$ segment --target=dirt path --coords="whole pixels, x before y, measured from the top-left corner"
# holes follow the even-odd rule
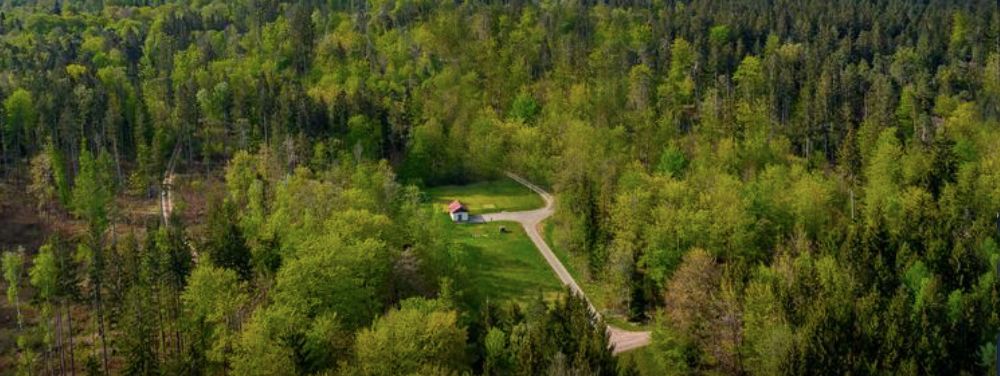
[[[161,197],[161,211],[164,224],[168,224],[173,211],[173,202],[171,190],[171,185],[173,181],[173,177],[172,173],[167,173],[162,182]]]
[[[545,202],[545,206],[540,209],[525,211],[492,213],[474,217],[472,221],[513,221],[521,224],[534,244],[561,281],[575,293],[585,298],[591,311],[595,316],[600,317],[600,313],[589,300],[571,275],[555,255],[540,233],[541,223],[554,213],[554,200],[553,196],[540,187],[513,173],[506,173],[510,178],[527,187],[541,196]],[[649,331],[629,331],[608,325],[608,331],[613,351],[616,354],[648,345],[651,338]]]
[[[170,160],[168,162],[161,185],[160,199],[161,213],[164,227],[169,227],[170,221],[173,217],[174,204],[173,193],[173,182],[174,182],[176,162],[179,157],[181,144],[179,142],[175,147]],[[192,262],[197,264],[198,260],[198,251],[195,247],[188,245],[191,252]]]
[[[162,180],[160,197],[161,211],[164,225],[169,225],[169,221],[173,213],[173,202],[172,187],[174,175],[174,170],[180,150],[180,143],[177,143],[172,153]]]

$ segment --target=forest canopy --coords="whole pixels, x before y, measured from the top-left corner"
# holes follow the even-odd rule
[[[660,374],[996,374],[1000,321],[1000,8],[995,1],[821,0],[464,1],[386,0],[319,1],[9,0],[0,7],[0,227],[5,298],[0,308],[0,372],[119,374],[632,374],[641,370],[611,354],[605,329],[578,296],[517,302],[476,301],[469,292],[468,257],[452,238],[445,216],[427,200],[426,188],[491,180],[511,171],[546,187],[557,197],[551,224],[551,245],[583,261],[582,278],[610,292],[602,313],[652,330],[649,358]],[[39,234],[15,226],[27,216],[42,224]]]

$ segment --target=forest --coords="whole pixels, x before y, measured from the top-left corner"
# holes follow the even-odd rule
[[[465,0],[4,0],[0,6],[0,285],[0,375],[540,375],[747,375],[812,374],[995,375],[1000,352],[1000,4],[990,0]],[[581,278],[612,296],[600,312],[652,331],[652,343],[642,351],[653,371],[611,351],[604,323],[571,291],[525,299],[481,299],[467,248],[428,191],[501,178],[509,171],[552,191],[557,200],[549,225],[552,245],[583,261]]]

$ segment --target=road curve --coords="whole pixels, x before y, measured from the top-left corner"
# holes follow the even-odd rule
[[[561,281],[575,293],[583,297],[594,315],[600,317],[600,313],[593,305],[565,267],[555,255],[540,233],[541,223],[554,213],[554,197],[549,193],[540,187],[515,174],[507,172],[507,176],[530,189],[540,195],[545,202],[545,206],[540,209],[525,211],[492,213],[474,217],[472,221],[511,221],[520,223],[531,240]],[[609,334],[613,353],[616,354],[649,345],[651,337],[649,331],[629,331],[608,325],[607,330]]]

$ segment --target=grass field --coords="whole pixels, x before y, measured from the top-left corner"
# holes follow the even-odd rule
[[[513,300],[526,302],[541,293],[548,299],[563,291],[563,286],[518,223],[510,222],[492,222],[484,224],[449,224],[453,240],[465,247],[467,264],[471,285],[468,289],[476,301],[497,300]],[[431,188],[427,190],[435,209],[443,209],[451,201],[457,199],[463,202],[473,214],[493,212],[529,210],[542,207],[545,203],[538,195],[512,180],[506,179],[459,186],[446,186]],[[501,225],[507,229],[506,233],[499,232]],[[449,220],[442,214],[442,220]]]
[[[475,183],[459,186],[443,186],[430,188],[426,190],[436,208],[443,210],[452,201],[457,199],[467,206],[471,214],[478,214],[505,211],[516,211],[536,209],[544,206],[544,201],[538,195],[527,188],[508,178],[499,180]]]
[[[468,224],[454,225],[454,239],[466,247],[472,294],[476,296],[477,301],[510,299],[526,302],[541,292],[546,300],[563,291],[562,285],[518,223],[510,222],[493,222],[485,224]],[[500,226],[504,227],[510,232],[500,233]]]

